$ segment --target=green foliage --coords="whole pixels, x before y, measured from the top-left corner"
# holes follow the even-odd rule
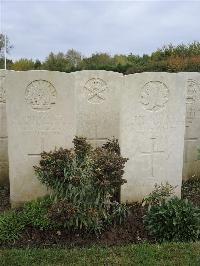
[[[165,185],[164,186],[161,182],[161,185],[155,184],[155,187],[153,191],[147,196],[143,199],[143,206],[148,205],[149,209],[154,205],[160,205],[164,203],[164,202],[170,198],[170,196],[173,196],[174,194],[175,187],[171,186],[167,181]]]
[[[84,205],[80,204],[74,205],[76,204],[71,203],[66,200],[61,199],[53,204],[49,210],[48,216],[51,221],[55,224],[57,229],[61,229],[66,228],[68,231],[73,232],[85,232],[100,233],[103,227],[101,213],[99,209],[92,207],[89,208],[89,204],[85,204],[85,208],[84,209]]]
[[[73,140],[74,147],[74,151],[76,155],[76,159],[79,163],[79,164],[83,163],[86,158],[86,157],[90,155],[92,151],[92,146],[88,143],[87,142],[86,138],[80,137],[75,137]]]
[[[43,68],[48,70],[55,71],[68,72],[70,66],[68,61],[66,59],[64,54],[62,53],[55,54],[51,52],[47,58],[46,59],[43,65]]]
[[[184,57],[199,56],[200,54],[200,42],[192,42],[192,43],[187,45],[183,44],[178,44],[180,45],[175,46],[171,44],[164,46],[160,49],[157,49],[157,51],[152,53],[151,58],[155,59],[159,61],[163,59],[165,59],[171,57],[171,56],[176,57]]]
[[[191,203],[186,200],[179,199],[175,197],[168,201],[164,202],[160,205],[155,205],[151,207],[144,219],[145,225],[150,234],[156,238],[159,242],[166,241],[194,241],[198,239],[200,232],[200,208],[194,207]]]
[[[41,153],[40,165],[34,167],[39,180],[45,185],[56,193],[58,197],[72,199],[78,193],[80,197],[80,188],[83,187],[89,191],[94,190],[104,194],[114,194],[125,181],[122,177],[124,172],[123,169],[127,160],[126,158],[121,158],[120,151],[117,140],[108,141],[102,148],[93,149],[90,144],[88,144],[85,138],[80,138],[76,137],[73,141],[75,148],[70,150],[61,148],[48,153],[46,152]]]
[[[51,222],[48,218],[47,213],[48,215],[48,209],[51,205],[53,202],[53,198],[50,196],[45,196],[45,197],[25,203],[24,207],[23,205],[23,210],[22,214],[24,217],[24,218],[26,225],[31,225],[32,227],[37,228],[41,230],[50,229],[52,226]]]
[[[17,71],[23,71],[30,70],[34,70],[34,65],[35,65],[33,61],[33,60],[24,59],[20,59],[20,60],[14,62],[12,65],[11,69]]]
[[[123,179],[122,180],[123,173],[124,175],[124,171],[123,169],[127,160],[126,158],[123,158],[116,153],[111,150],[103,148],[98,148],[94,151],[93,160],[93,174],[94,186],[98,188],[103,192],[103,191],[107,192],[111,195],[115,195],[113,194],[127,181]]]
[[[4,213],[0,215],[0,243],[5,243],[12,242],[20,238],[21,235],[27,226],[31,226],[38,229],[43,230],[54,228],[52,222],[48,219],[47,215],[48,213],[48,209],[51,205],[53,201],[53,198],[49,196],[45,196],[45,197],[37,199],[38,200],[31,201],[24,204],[23,208],[17,211],[15,210],[11,210]]]
[[[10,70],[12,67],[13,61],[9,59],[6,60],[7,69]],[[4,69],[5,65],[4,58],[0,58],[0,69]]]
[[[108,151],[116,153],[118,155],[120,155],[120,148],[119,143],[117,139],[113,138],[114,139],[109,140],[104,144],[103,144],[102,148],[108,150]]]
[[[66,176],[65,178],[65,173],[69,173],[73,172],[73,169],[74,155],[71,151],[66,149],[60,148],[59,150],[55,150],[48,153],[46,152],[42,152],[41,155],[40,166],[35,166],[35,171],[40,181],[48,188],[52,189],[55,193],[60,194],[64,194],[67,183],[69,181]]]
[[[82,233],[80,232],[94,233],[99,234],[107,226],[118,224],[122,224],[127,217],[128,213],[128,208],[126,204],[120,204],[116,202],[109,203],[109,206],[94,206],[93,204],[89,203],[83,205],[79,204],[76,205],[67,201],[67,200],[60,199],[52,204],[48,212],[48,217],[52,224],[55,229],[61,229],[65,228],[70,232],[77,232]]]
[[[7,212],[4,212],[6,213],[0,215],[0,243],[6,243],[13,242],[19,238],[21,234],[25,227],[25,225],[24,216],[19,213],[16,211],[11,211]]]
[[[129,207],[125,204],[119,203],[115,201],[111,203],[111,209],[109,215],[110,213],[108,221],[111,225],[116,224],[122,224],[124,222],[128,215]]]
[[[200,207],[200,179],[199,177],[195,177],[183,182],[182,187],[182,194],[181,192],[182,198],[186,198],[195,205],[199,207]]]
[[[49,209],[53,202],[53,198],[49,196],[45,196],[36,200],[25,203],[23,207],[19,211],[11,210],[4,213],[0,215],[0,243],[7,243],[12,242],[19,239],[21,235],[28,225],[34,228],[41,230],[53,229],[54,224],[49,219],[47,215]]]
[[[7,60],[7,68],[20,71],[34,69],[45,69],[53,71],[70,72],[82,70],[104,70],[118,72],[125,74],[128,74],[144,72],[159,72],[163,71],[170,72],[191,71],[196,72],[200,72],[200,42],[196,41],[188,44],[171,45],[173,44],[166,45],[152,53],[148,55],[144,53],[142,56],[131,54],[126,55],[120,54],[116,54],[112,56],[104,52],[94,53],[91,56],[85,57],[80,52],[70,48],[67,52],[50,53],[43,62],[26,59],[20,59],[14,62],[11,60]],[[4,68],[4,47],[5,39],[4,35],[0,32],[0,68]],[[7,53],[14,47],[10,43],[7,36]]]
[[[127,159],[121,157],[118,141],[114,139],[109,141],[101,148],[94,149],[84,138],[75,137],[73,141],[74,145],[74,149],[69,150],[61,148],[52,152],[42,152],[41,157],[40,165],[35,167],[35,171],[40,181],[53,191],[56,199],[49,211],[48,217],[55,223],[58,219],[58,225],[72,231],[81,230],[85,232],[92,232],[99,233],[112,217],[116,216],[116,221],[122,222],[127,213],[125,207],[120,210],[120,205],[113,209],[111,199],[125,181],[122,177],[124,172],[123,169]]]

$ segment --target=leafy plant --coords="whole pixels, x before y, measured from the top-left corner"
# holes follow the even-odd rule
[[[108,151],[116,153],[118,155],[120,155],[120,148],[119,144],[118,139],[114,138],[113,139],[109,139],[105,144],[103,144],[102,148],[107,150]]]
[[[88,143],[87,142],[86,138],[82,137],[75,137],[73,140],[74,147],[74,151],[76,155],[76,159],[78,160],[80,164],[85,161],[86,156],[87,156],[91,153],[92,149],[92,146]]]
[[[127,181],[122,178],[122,177],[124,173],[123,169],[127,160],[126,158],[123,158],[115,152],[111,151],[113,150],[97,148],[94,152],[93,159],[93,173],[94,185],[103,191],[108,191],[112,196],[116,191],[118,189]]]
[[[110,218],[110,223],[113,224],[122,224],[124,222],[128,215],[129,207],[125,204],[121,204],[117,202],[113,202],[111,205],[110,217],[109,220]]]
[[[22,215],[24,216],[24,219],[26,223],[26,225],[30,225],[41,230],[53,228],[52,222],[48,219],[47,212],[48,214],[48,209],[51,205],[53,202],[53,198],[50,196],[45,196],[45,197],[25,203],[25,204],[23,207]]]
[[[25,227],[24,215],[18,215],[20,214],[16,211],[11,211],[7,212],[3,213],[5,214],[0,215],[0,243],[11,242],[13,242],[19,238],[21,234]]]
[[[58,220],[58,225],[72,231],[81,230],[83,231],[99,233],[107,222],[113,216],[119,217],[121,213],[121,222],[125,214],[125,207],[120,210],[120,203],[118,208],[111,208],[112,203],[111,200],[116,192],[125,181],[122,177],[124,172],[123,169],[127,160],[126,158],[121,157],[118,141],[114,139],[109,141],[101,148],[94,149],[91,145],[87,143],[86,139],[76,137],[73,141],[74,145],[74,149],[69,150],[61,148],[48,153],[44,152],[41,155],[42,158],[39,166],[35,166],[35,171],[40,181],[53,191],[55,197],[55,201],[48,212],[48,217],[54,221]]]
[[[182,198],[186,198],[190,201],[195,205],[199,207],[200,207],[200,178],[196,177],[183,182],[182,187]]]
[[[155,205],[151,207],[144,219],[144,223],[146,227],[150,234],[156,238],[159,242],[168,241],[194,241],[198,239],[200,232],[200,209],[194,206],[189,202],[175,197],[168,200],[170,201],[163,202],[159,205]]]
[[[174,195],[174,193],[175,187],[174,187],[167,182],[166,183],[164,186],[161,182],[161,185],[155,184],[155,187],[153,191],[147,196],[143,199],[143,203],[142,204],[143,206],[147,205],[149,209],[154,205],[160,205],[162,204],[172,196]]]
[[[101,213],[98,208],[97,210],[96,208],[87,206],[84,210],[82,205],[77,207],[73,204],[69,202],[66,200],[59,200],[53,204],[49,210],[48,215],[49,219],[55,224],[58,229],[61,229],[66,228],[68,231],[73,232],[90,232],[98,234],[102,229],[102,218]]]

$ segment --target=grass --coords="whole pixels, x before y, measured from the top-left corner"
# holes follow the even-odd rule
[[[13,266],[16,265],[24,266],[22,265],[41,265],[39,266],[48,265],[87,265],[85,266],[94,265],[136,265],[155,266],[159,265],[166,266],[171,265],[176,266],[188,265],[193,266],[200,265],[200,242],[195,243],[168,243],[160,245],[157,244],[153,245],[147,244],[133,245],[129,245],[118,247],[111,247],[109,248],[96,246],[89,248],[60,249],[56,248],[46,249],[10,249],[0,250],[0,266],[7,265]]]

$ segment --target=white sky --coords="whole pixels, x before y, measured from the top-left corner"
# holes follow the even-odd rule
[[[14,47],[9,57],[14,59],[25,58],[30,58],[43,60],[51,51],[56,53],[60,51],[65,52],[69,49],[73,48],[79,51],[86,56],[96,52],[106,52],[110,54],[126,54],[130,53],[137,54],[149,53],[169,43],[177,44],[182,43],[186,44],[193,41],[200,41],[200,1],[136,1],[64,1],[28,0],[24,1],[16,0],[1,0],[1,20],[0,31],[6,33]]]

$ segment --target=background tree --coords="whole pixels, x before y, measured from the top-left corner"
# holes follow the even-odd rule
[[[54,54],[52,51],[47,58],[46,58],[44,63],[43,64],[42,68],[45,69],[53,71],[69,72],[71,67],[69,62],[66,58],[64,54],[64,53],[59,52],[58,54]]]
[[[5,40],[5,35],[1,33],[0,34],[0,58],[4,58]],[[6,38],[6,51],[8,54],[13,47],[14,46],[10,44],[10,41],[7,35]]]
[[[36,70],[40,70],[42,68],[42,64],[40,60],[37,59],[34,64],[34,69]]]
[[[6,66],[3,65],[5,64],[4,60],[5,52],[5,35],[2,33],[0,33],[0,69],[2,69]],[[14,46],[10,44],[10,41],[7,35],[6,38],[6,52],[9,53],[13,47]],[[8,59],[6,60],[7,64],[7,69],[10,69],[12,64],[12,60]]]
[[[21,59],[17,61],[16,61],[12,64],[11,69],[17,71],[33,70],[34,70],[34,65],[35,65],[34,61],[26,59]]]
[[[65,54],[66,59],[72,67],[76,68],[80,65],[82,58],[82,57],[81,53],[73,49],[69,49],[66,54],[66,56]]]
[[[40,69],[45,69],[53,71],[71,72],[84,69],[93,70],[105,70],[114,71],[126,74],[138,73],[148,71],[156,72],[157,71],[172,72],[189,71],[200,72],[200,42],[196,41],[191,43],[175,45],[171,44],[163,46],[150,54],[136,55],[131,53],[127,55],[125,54],[117,54],[112,56],[107,53],[93,53],[91,56],[85,57],[78,51],[74,49],[70,49],[65,53],[62,52],[56,53],[51,52],[42,63],[38,58],[36,61],[25,59],[21,59],[13,63],[12,60],[7,59],[7,69],[21,70]],[[4,68],[4,50],[5,38],[3,34],[0,34],[0,68]],[[13,48],[7,36],[7,53]]]

